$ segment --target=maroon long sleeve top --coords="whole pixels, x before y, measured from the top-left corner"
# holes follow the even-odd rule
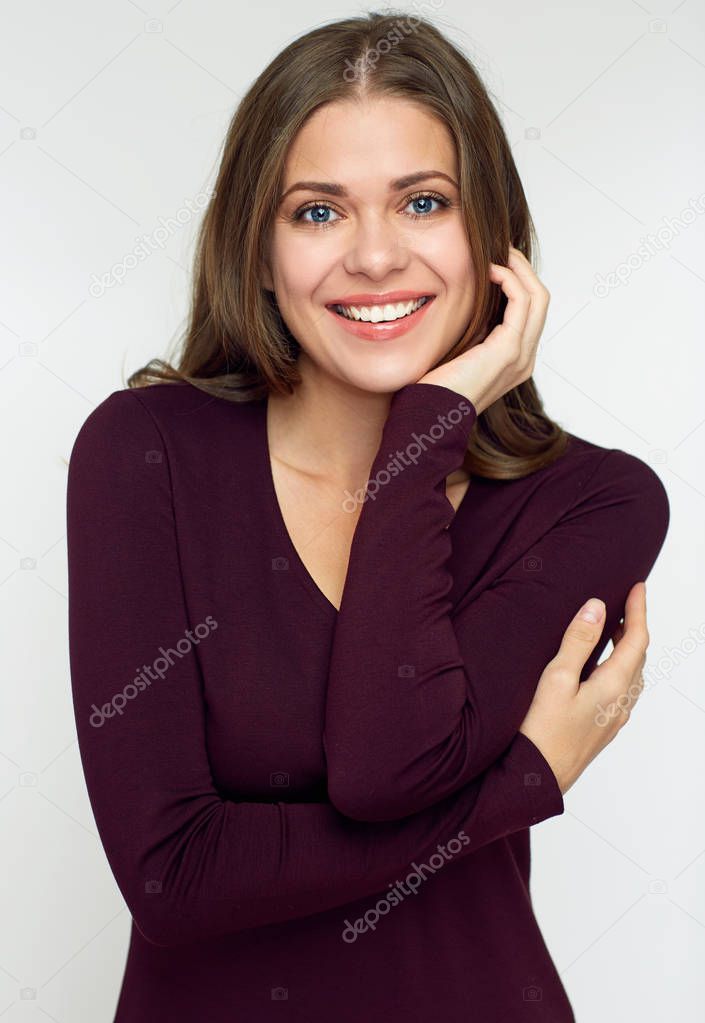
[[[593,671],[622,612],[630,586],[647,577],[668,532],[669,503],[661,480],[643,460],[617,449],[606,449],[571,434],[565,455],[521,480],[473,478],[456,514],[445,494],[445,478],[460,465],[477,414],[472,404],[442,385],[408,384],[394,395],[354,537],[339,613],[309,575],[287,532],[274,489],[266,430],[266,400],[232,404],[184,383],[115,391],[87,417],[71,453],[67,498],[70,662],[78,740],[90,800],[108,862],[134,921],[114,1023],[268,1023],[272,1021],[447,1023],[572,1023],[574,1013],[535,918],[530,895],[530,826],[564,811],[563,797],[549,765],[535,744],[518,731],[542,673],[579,606],[593,594],[607,602],[606,625],[580,679]]]

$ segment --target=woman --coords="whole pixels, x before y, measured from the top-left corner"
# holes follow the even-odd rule
[[[70,653],[77,728],[89,795],[109,863],[134,920],[116,1021],[431,1021],[524,1019],[568,1022],[574,1015],[531,908],[529,827],[564,810],[563,795],[624,724],[639,694],[647,644],[644,585],[668,528],[668,499],[657,475],[635,456],[570,435],[547,417],[531,378],[549,295],[531,267],[531,220],[507,141],[489,98],[469,63],[433,26],[414,17],[370,15],[321,27],[289,45],[256,80],[234,116],[200,238],[190,323],[178,366],[157,359],[99,405],[83,424],[71,455],[68,497]],[[616,649],[596,667],[610,636]]]

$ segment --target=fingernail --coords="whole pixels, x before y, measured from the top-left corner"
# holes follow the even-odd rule
[[[604,613],[604,603],[597,598],[590,598],[579,612],[579,617],[588,622],[595,623],[601,619]]]

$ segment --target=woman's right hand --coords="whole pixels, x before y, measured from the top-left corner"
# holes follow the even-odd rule
[[[624,626],[619,624],[612,637],[614,648],[609,657],[596,667],[588,679],[580,683],[580,673],[602,633],[605,617],[605,603],[595,597],[599,617],[595,623],[582,619],[582,608],[568,626],[556,656],[549,662],[541,676],[533,701],[519,730],[537,746],[552,770],[564,795],[590,763],[612,740],[627,721],[644,685],[642,673],[649,641],[646,619],[646,588],[644,582],[638,582],[630,590],[625,607]]]

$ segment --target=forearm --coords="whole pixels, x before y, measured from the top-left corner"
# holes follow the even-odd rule
[[[589,596],[600,596],[608,606],[604,632],[585,668],[584,678],[593,670],[624,608],[627,593],[634,582],[647,577],[665,537],[670,515],[664,487],[650,467],[622,451],[585,450],[546,473],[537,473],[492,494],[493,504],[478,499],[477,514],[466,518],[469,527],[501,534],[493,548],[481,533],[462,537],[469,577],[465,591],[451,599],[454,582],[450,569],[452,508],[445,495],[445,479],[460,460],[470,425],[463,419],[455,432],[445,431],[423,457],[380,487],[376,499],[363,507],[354,539],[332,650],[324,738],[333,803],[343,810],[351,805],[371,819],[397,819],[430,806],[479,776],[508,748],[528,710],[543,670],[556,652],[570,619]],[[427,395],[419,384],[393,405],[370,479],[376,479],[393,447],[401,447],[454,406],[456,395],[444,388],[432,388]],[[492,513],[501,517],[501,532],[495,529]],[[464,500],[473,500],[472,483]]]

